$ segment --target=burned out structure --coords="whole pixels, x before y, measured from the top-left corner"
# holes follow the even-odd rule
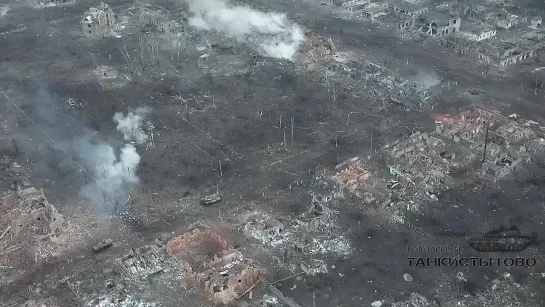
[[[111,31],[115,23],[115,15],[113,11],[107,3],[102,2],[98,6],[89,8],[84,14],[81,23],[82,28],[82,32],[84,36],[98,36],[105,35]]]
[[[466,37],[467,39],[478,42],[495,36],[497,32],[494,28],[486,25],[481,25],[476,23],[464,21],[460,28],[460,34]]]
[[[157,31],[165,33],[169,33],[175,29],[177,25],[175,21],[170,18],[166,12],[164,13],[160,11],[156,11],[144,8],[142,8],[140,12],[140,20],[146,24],[151,26],[157,30]]]
[[[430,10],[426,7],[418,4],[414,4],[403,0],[386,0],[385,2],[394,12],[405,15],[411,18],[415,18],[429,11]]]
[[[481,107],[463,112],[457,116],[435,114],[436,131],[430,132],[416,131],[404,136],[397,140],[384,146],[381,151],[386,155],[387,163],[392,166],[389,172],[397,177],[389,186],[397,187],[397,194],[401,191],[403,195],[422,196],[434,199],[436,195],[457,185],[457,180],[449,175],[463,169],[467,169],[477,161],[481,162],[472,174],[480,178],[493,181],[506,177],[531,160],[535,151],[532,146],[541,134],[540,144],[545,143],[539,124],[532,121],[517,121]]]
[[[498,10],[482,7],[476,11],[480,12],[469,16],[463,6],[451,5],[438,6],[433,9],[427,7],[419,1],[393,0],[384,0],[380,2],[373,2],[352,0],[343,3],[343,6],[351,11],[361,12],[361,15],[370,19],[384,24],[396,30],[409,30],[422,35],[439,38],[440,45],[455,51],[461,56],[467,57],[479,63],[503,69],[520,62],[535,57],[545,46],[544,40],[545,34],[542,25],[542,17],[522,18],[514,14],[509,13],[506,9]],[[467,16],[468,20],[462,21],[462,16]]]
[[[506,68],[512,65],[534,57],[542,51],[545,46],[545,33],[543,30],[539,31],[534,31],[528,32],[520,30],[506,33],[498,33],[497,38],[482,43],[477,50],[477,59],[481,62],[500,68]]]
[[[361,11],[362,15],[369,19],[374,20],[379,17],[387,15],[388,11],[388,5],[383,3],[375,2],[371,2],[361,7]]]
[[[461,22],[461,18],[457,17],[451,16],[445,13],[433,11],[429,11],[421,15],[415,20],[415,24],[420,32],[432,36],[443,36],[454,33],[458,32],[460,30]]]
[[[172,239],[166,245],[167,253],[184,262],[184,279],[187,283],[196,287],[204,298],[215,304],[229,304],[251,290],[260,282],[262,275],[262,270],[254,265],[237,250],[230,248],[226,240],[210,229],[197,229]]]
[[[340,6],[346,9],[351,12],[353,12],[362,8],[363,8],[363,6],[371,2],[370,0],[350,0],[352,1],[347,1],[340,4]]]
[[[389,144],[385,145],[382,149],[388,158],[390,165],[395,165],[395,171],[390,170],[391,174],[396,175],[395,183],[398,183],[403,194],[410,195],[413,200],[416,196],[420,198],[419,202],[426,199],[431,199],[436,200],[437,195],[453,187],[458,183],[449,174],[468,165],[474,159],[474,155],[470,151],[455,145],[447,140],[443,140],[440,136],[424,132],[417,131],[401,138]]]
[[[437,115],[436,120],[436,133],[457,143],[465,145],[482,159],[481,175],[491,179],[499,179],[505,177],[524,164],[530,161],[532,156],[528,149],[528,143],[533,141],[538,135],[530,122],[520,123],[510,119],[498,113],[481,108],[473,110],[467,111],[456,117],[441,115]]]

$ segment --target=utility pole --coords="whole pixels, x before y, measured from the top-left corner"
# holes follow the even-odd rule
[[[485,139],[483,155],[482,162],[483,164],[486,160],[486,156],[487,148],[489,133],[489,126],[487,122],[485,122],[486,131],[485,134]]]

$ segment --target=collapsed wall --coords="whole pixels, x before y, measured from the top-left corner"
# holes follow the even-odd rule
[[[64,229],[64,220],[61,214],[57,211],[53,205],[48,202],[42,190],[38,190],[32,187],[2,197],[0,201],[0,265],[21,270],[10,270],[10,272],[15,272],[24,273],[24,269],[40,263],[44,260],[58,252],[58,247],[57,243]]]
[[[216,233],[209,229],[203,230],[197,229],[170,240],[166,247],[168,253],[184,262],[184,279],[186,283],[195,287],[205,299],[215,304],[229,304],[253,289],[260,282],[262,275],[262,270],[254,266],[237,249],[230,249],[227,242]]]

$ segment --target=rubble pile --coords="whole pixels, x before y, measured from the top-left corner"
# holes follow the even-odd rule
[[[57,211],[53,205],[48,202],[42,191],[31,187],[2,197],[0,209],[2,213],[0,216],[0,251],[0,264],[6,266],[15,268],[20,267],[25,267],[31,264],[37,264],[58,252],[59,247],[57,243],[61,243],[61,235],[64,229],[64,219]]]
[[[384,66],[374,62],[351,59],[343,62],[339,61],[334,62],[329,68],[330,74],[344,84],[350,84],[351,87],[357,89],[356,95],[364,97],[371,97],[387,99],[390,103],[394,103],[400,105],[418,105],[429,99],[432,95],[430,88],[424,87],[415,81],[411,81]]]
[[[395,172],[396,180],[390,183],[389,188],[394,189],[406,189],[416,195],[419,191],[431,193],[431,189],[437,193],[442,192],[452,187],[454,183],[448,174],[465,165],[472,160],[457,154],[460,150],[447,146],[446,142],[427,133],[417,131],[410,134],[405,138],[397,140],[392,143],[386,145],[382,148],[396,163],[401,165],[400,170]]]
[[[137,299],[130,295],[126,294],[111,294],[106,296],[102,296],[89,302],[86,306],[91,307],[136,307],[134,306],[141,307],[159,307],[163,305],[157,303],[151,302],[147,302]]]
[[[331,38],[327,37],[314,33],[306,33],[305,35],[306,39],[299,48],[300,57],[302,62],[308,62],[328,56],[334,55],[337,51],[337,50]]]
[[[258,215],[255,215],[250,218],[248,223],[245,225],[243,230],[245,235],[252,238],[258,240],[262,244],[266,246],[276,247],[283,244],[288,242],[291,237],[291,233],[285,230],[284,226],[281,222],[276,219],[275,219],[262,214]]]
[[[337,222],[337,211],[332,209],[327,205],[333,201],[333,196],[326,195],[312,194],[312,200],[307,211],[301,214],[285,225],[279,221],[263,213],[252,214],[246,220],[243,230],[246,236],[258,240],[263,246],[275,248],[284,252],[292,248],[297,251],[304,254],[331,254],[346,255],[351,253],[352,249],[350,241],[342,235],[342,231]]]
[[[133,249],[122,257],[116,260],[119,271],[127,277],[131,279],[138,279],[145,280],[152,276],[160,273],[165,270],[165,253],[163,249],[160,249],[158,245],[149,245]]]
[[[333,181],[355,194],[359,196],[363,184],[369,179],[371,175],[369,171],[365,170],[364,166],[361,161],[358,160],[348,165],[343,169],[337,172],[332,178]]]
[[[441,114],[435,114],[436,133],[450,138],[456,142],[464,141],[470,143],[483,143],[487,124],[492,131],[507,121],[497,113],[483,109],[477,109],[464,112],[458,116],[453,116]]]
[[[485,160],[480,170],[480,175],[491,180],[497,180],[505,177],[524,164],[529,162],[542,146],[543,134],[545,127],[541,127],[537,122],[519,119],[517,113],[506,117],[494,111],[479,108],[464,112],[459,116],[454,116],[439,114],[435,116],[436,128],[436,134],[458,143],[466,146],[471,150],[479,152],[484,156]]]
[[[253,289],[261,280],[263,273],[261,269],[252,265],[251,260],[244,257],[238,250],[229,248],[227,242],[216,233],[209,229],[203,230],[197,229],[170,240],[167,244],[167,252],[184,262],[184,280],[198,289],[204,298],[215,304],[228,304],[238,299]]]

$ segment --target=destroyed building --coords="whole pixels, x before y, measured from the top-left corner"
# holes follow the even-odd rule
[[[496,180],[503,178],[517,170],[525,163],[530,161],[529,155],[525,155],[513,158],[508,155],[504,155],[487,161],[483,163],[483,176]]]
[[[383,18],[384,22],[388,24],[395,25],[395,29],[398,30],[404,30],[412,28],[414,24],[414,19],[410,16],[399,13],[393,12],[391,12]]]
[[[460,27],[459,33],[468,39],[474,41],[478,42],[492,37],[496,35],[497,31],[491,27],[486,25],[481,25],[476,23],[470,22],[465,21]]]
[[[388,11],[388,7],[386,4],[373,2],[365,5],[361,8],[362,15],[367,18],[374,20],[379,17],[387,15]]]
[[[477,47],[475,46],[476,42],[468,40],[465,37],[456,35],[452,35],[450,36],[446,36],[440,39],[440,44],[446,48],[453,50],[461,56],[465,56],[474,55]]]
[[[419,16],[415,21],[416,25],[421,33],[425,33],[431,36],[443,36],[454,33],[459,31],[461,24],[461,18],[457,17],[453,17],[447,14],[439,12],[433,11],[429,11]]]
[[[504,123],[506,119],[499,114],[485,109],[479,108],[479,109],[467,111],[456,117],[445,115],[437,114],[435,118],[436,129],[436,133],[446,137],[458,143],[462,141],[473,143],[477,141],[484,144],[484,133],[486,129],[486,125],[492,130]]]
[[[427,12],[428,12],[428,8],[424,6],[418,4],[414,4],[403,0],[388,0],[384,2],[388,4],[388,5],[394,12],[406,15],[412,18],[415,18]]]
[[[176,28],[176,22],[172,20],[167,16],[158,11],[154,11],[147,9],[142,9],[140,13],[140,20],[149,25],[153,26],[157,31],[166,33],[170,32]]]
[[[115,16],[113,11],[107,3],[102,2],[98,6],[90,8],[85,12],[81,22],[82,27],[82,31],[85,36],[96,36],[105,35],[110,32],[115,23]]]
[[[45,197],[43,191],[31,187],[5,196],[0,199],[0,207],[2,211],[0,218],[0,258],[0,266],[13,268],[3,276],[9,278],[23,272],[23,268],[31,264],[37,264],[57,254],[59,250],[62,236],[64,231],[64,218]]]
[[[195,229],[195,230],[174,238],[167,243],[167,253],[184,262],[184,279],[187,283],[196,287],[205,299],[215,304],[229,304],[254,288],[260,281],[262,277],[262,270],[253,265],[250,260],[245,258],[238,250],[230,248],[227,242],[211,229]]]
[[[469,143],[470,148],[483,154],[484,162],[481,169],[484,177],[496,180],[506,176],[531,160],[531,154],[527,147],[530,142],[537,138],[537,133],[531,129],[539,124],[529,121],[522,125],[496,112],[491,111],[480,108],[479,109],[467,111],[456,117],[441,115],[436,116],[436,132],[440,135],[446,136],[457,142],[465,141]]]
[[[545,32],[539,31],[527,32],[517,31],[506,33],[498,33],[496,38],[487,41],[480,45],[477,51],[478,56],[477,59],[482,62],[500,68],[506,68],[512,65],[534,57],[545,47]]]
[[[496,25],[498,28],[505,29],[510,29],[514,26],[520,23],[518,16],[512,14],[508,14],[500,13],[493,16],[494,17],[492,18],[496,20]]]
[[[350,0],[352,1],[347,1],[341,4],[341,8],[342,7],[349,10],[349,11],[353,11],[357,8],[361,8],[362,6],[371,2],[370,0]]]
[[[299,48],[301,57],[303,61],[313,61],[318,58],[321,58],[327,56],[334,55],[337,51],[335,46],[331,38],[315,34],[316,33],[305,33],[306,38]]]

